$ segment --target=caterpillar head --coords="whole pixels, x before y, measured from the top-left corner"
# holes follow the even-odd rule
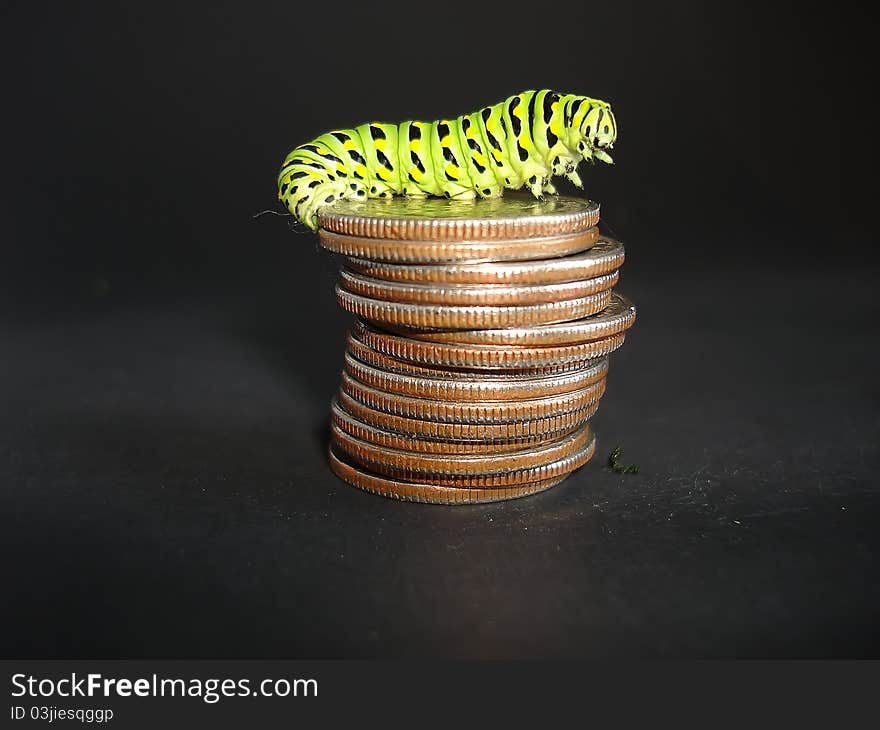
[[[612,158],[606,150],[612,149],[617,136],[617,126],[610,105],[604,102],[600,102],[591,108],[582,121],[579,129],[581,140],[578,146],[578,150],[586,161],[598,160],[610,164],[614,163]]]

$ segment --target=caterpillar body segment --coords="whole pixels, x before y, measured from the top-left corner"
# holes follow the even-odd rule
[[[403,189],[400,179],[400,169],[398,151],[398,125],[393,124],[373,123],[360,125],[356,130],[363,146],[363,156],[366,161],[366,168],[370,175],[368,193],[368,197],[383,197],[401,193]]]
[[[433,129],[434,124],[430,122],[414,121],[400,123],[399,140],[399,163],[401,167],[402,191],[405,196],[422,197],[429,195],[443,195],[443,189],[437,186],[434,170],[433,157],[431,153]]]
[[[550,179],[563,175],[579,188],[583,185],[576,168],[581,161],[613,163],[609,152],[617,138],[617,125],[609,103],[588,97],[541,90],[519,93],[499,103],[453,119],[443,119],[432,122],[406,121],[399,124],[377,123],[362,124],[356,128],[331,131],[291,151],[285,159],[278,177],[279,198],[296,218],[314,231],[317,227],[317,210],[342,198],[366,199],[402,195],[423,197],[429,195],[460,199],[499,197],[505,189],[527,188],[536,198],[557,192]]]
[[[481,109],[479,124],[486,137],[494,167],[490,167],[501,188],[517,189],[521,186],[517,172],[512,166],[507,151],[507,128],[504,121],[503,109],[506,102]]]
[[[499,197],[502,193],[503,189],[493,169],[495,165],[493,161],[489,144],[480,121],[480,112],[475,112],[470,114],[459,117],[457,121],[462,149],[465,154],[468,166],[468,171],[476,193],[479,197],[486,198]]]
[[[474,187],[468,172],[468,159],[463,151],[458,130],[458,120],[448,120],[444,119],[433,123],[432,145],[431,149],[434,165],[434,170],[437,187],[442,189],[444,196],[455,199],[471,199],[475,197]]]

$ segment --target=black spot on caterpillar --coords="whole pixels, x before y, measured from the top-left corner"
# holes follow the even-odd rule
[[[387,157],[381,150],[377,150],[377,158],[380,164],[384,167],[389,170],[393,170],[393,166],[391,162]]]

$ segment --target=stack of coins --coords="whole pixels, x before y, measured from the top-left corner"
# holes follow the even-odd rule
[[[459,202],[437,199],[398,198],[340,202],[320,213],[320,244],[341,257],[336,293],[340,306],[358,317],[348,337],[341,386],[331,406],[330,466],[337,475],[354,486],[389,497],[418,502],[449,504],[491,502],[539,492],[554,486],[593,457],[597,443],[588,423],[604,393],[609,354],[620,346],[635,317],[635,307],[613,289],[624,257],[623,245],[598,233],[599,205],[590,201],[558,195],[540,202],[519,193],[497,199]]]

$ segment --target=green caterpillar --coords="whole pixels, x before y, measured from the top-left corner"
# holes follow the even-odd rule
[[[408,121],[397,124],[377,123],[363,124],[354,129],[334,130],[294,149],[287,155],[278,177],[279,197],[293,215],[312,230],[317,230],[317,209],[343,198],[383,198],[395,195],[422,196],[430,195],[461,199],[500,197],[504,189],[528,188],[537,199],[556,191],[550,180],[552,176],[563,175],[579,188],[583,185],[576,169],[580,161],[613,163],[607,150],[612,148],[617,136],[617,124],[607,101],[543,90],[519,93],[498,104],[456,118],[432,122]]]

